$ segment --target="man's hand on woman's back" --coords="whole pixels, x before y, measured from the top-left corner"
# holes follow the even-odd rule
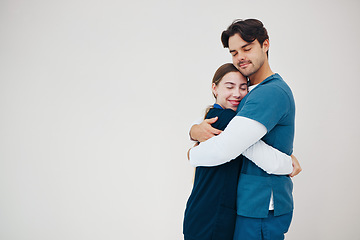
[[[212,127],[211,124],[212,124],[217,121],[218,118],[216,116],[215,118],[207,119],[205,119],[202,123],[193,125],[190,130],[190,135],[191,139],[196,141],[203,142],[211,138],[216,135],[220,134],[222,131]]]

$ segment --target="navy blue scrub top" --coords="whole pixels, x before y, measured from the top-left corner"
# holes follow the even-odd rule
[[[237,186],[240,170],[242,163],[242,155],[227,163],[218,166],[210,167],[197,167],[196,170],[193,189],[187,203],[184,218],[183,229],[185,240],[232,240],[235,228],[236,216],[236,196]],[[222,109],[220,105],[215,104],[208,112],[206,119],[212,118],[217,116],[218,120],[211,125],[216,129],[224,130],[227,125],[234,116],[236,116],[236,112],[230,109]]]

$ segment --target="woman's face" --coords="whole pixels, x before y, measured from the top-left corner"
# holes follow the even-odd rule
[[[216,103],[226,109],[229,108],[235,111],[237,108],[241,100],[248,92],[247,85],[247,81],[245,77],[239,72],[228,72],[217,85],[213,83],[212,87],[214,95],[216,96]]]

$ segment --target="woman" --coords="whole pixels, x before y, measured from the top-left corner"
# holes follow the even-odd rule
[[[192,192],[188,200],[185,212],[183,230],[185,240],[232,240],[235,228],[236,216],[236,199],[237,183],[239,176],[242,163],[242,155],[227,163],[218,166],[210,167],[196,167],[194,184]],[[241,100],[248,93],[247,84],[247,80],[232,64],[228,63],[223,65],[215,72],[212,83],[212,89],[216,102],[207,112],[205,118],[208,119],[215,117],[219,118],[212,126],[220,130],[224,130],[227,125],[236,114],[236,110]],[[292,164],[291,157],[275,149],[261,141],[259,141],[242,154],[252,161],[265,171],[269,172],[269,169],[259,164],[263,161],[263,156],[269,157],[275,157],[281,159],[283,163],[280,169],[272,169],[272,174],[290,174],[292,171]]]

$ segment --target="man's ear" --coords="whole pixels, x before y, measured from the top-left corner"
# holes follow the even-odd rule
[[[269,39],[267,39],[263,42],[262,47],[265,53],[268,51],[270,46]]]

